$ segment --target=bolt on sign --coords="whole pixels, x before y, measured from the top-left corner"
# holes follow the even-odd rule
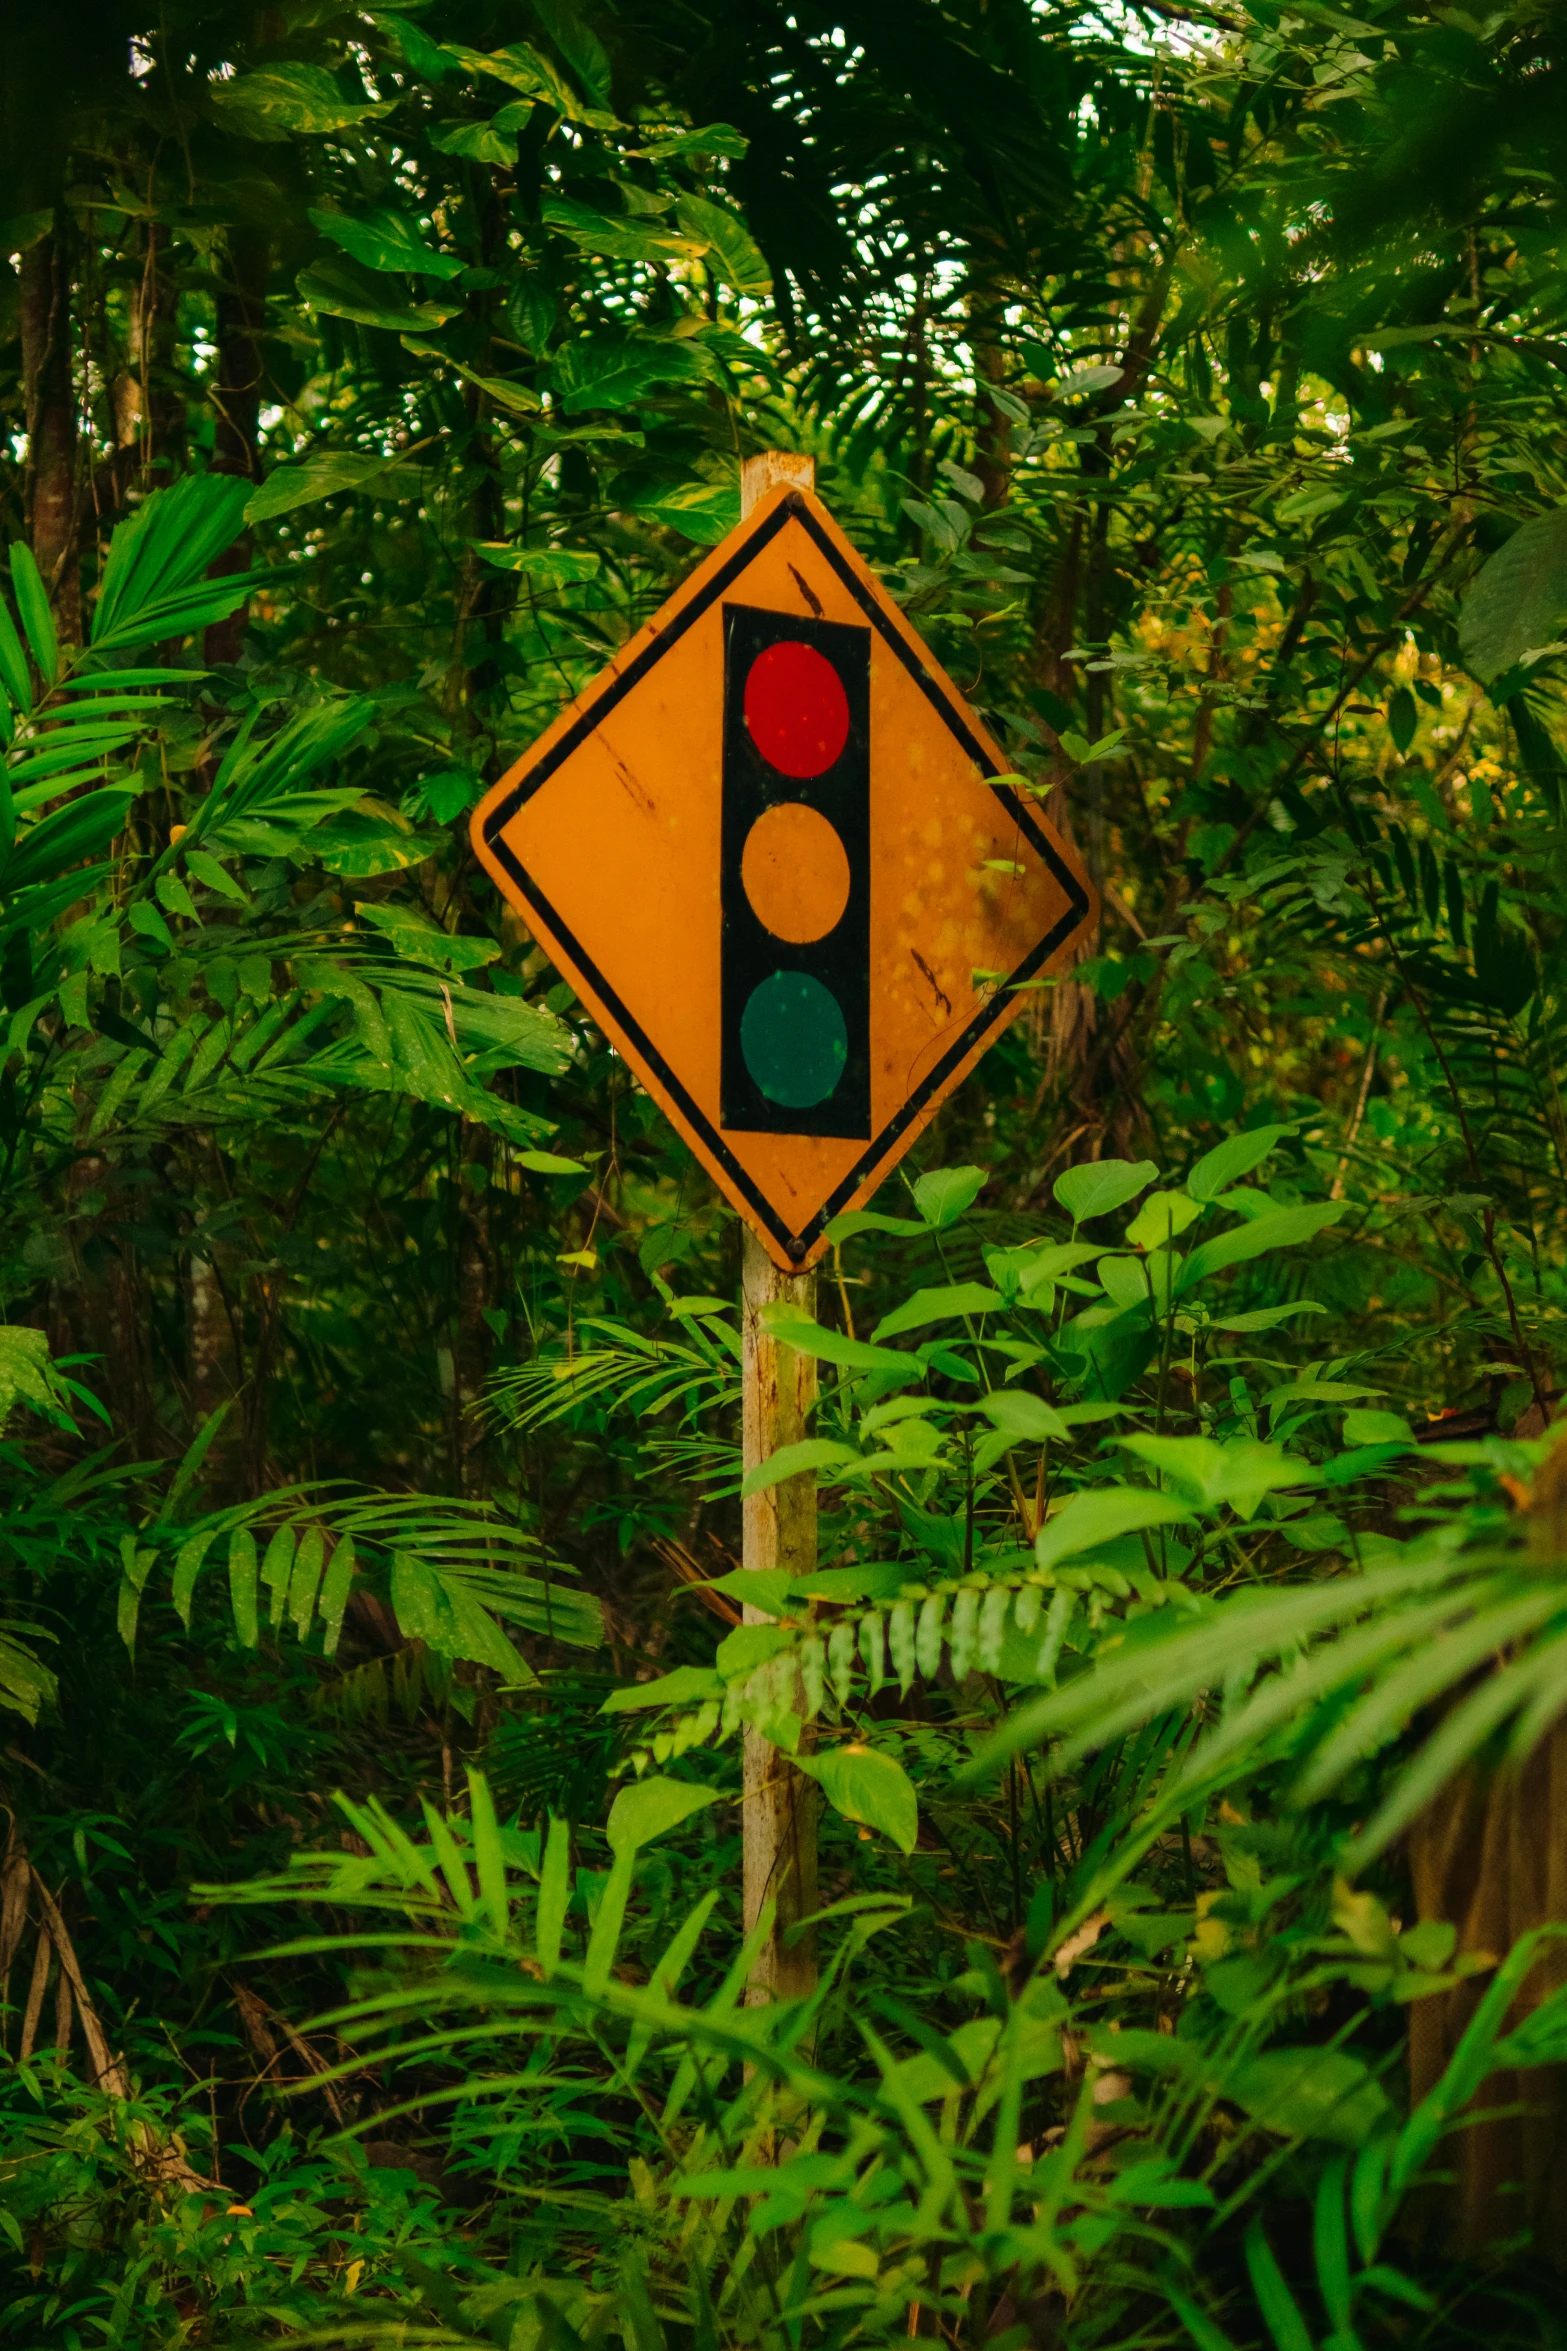
[[[1060,966],[1098,908],[1077,856],[1010,782],[1006,758],[814,495],[781,484],[708,558],[479,805],[471,824],[477,856],[780,1268],[800,1272],[823,1253],[829,1221],[865,1201],[1025,1001],[1027,986]]]

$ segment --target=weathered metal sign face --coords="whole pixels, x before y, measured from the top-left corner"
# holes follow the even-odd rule
[[[476,854],[778,1265],[800,1271],[823,1252],[828,1221],[866,1199],[1025,1001],[1017,987],[1059,965],[1098,907],[1082,865],[1033,806],[1003,783],[1006,759],[818,501],[782,485],[744,521],[488,795],[472,819]]]

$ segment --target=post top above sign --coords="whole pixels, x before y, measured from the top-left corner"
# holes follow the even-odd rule
[[[867,1200],[947,1097],[1097,915],[1097,898],[1076,855],[1007,776],[1009,762],[812,491],[810,459],[771,451],[746,463],[746,516],[478,806],[471,827],[478,857],[781,1269],[802,1271],[825,1251],[830,1220]]]

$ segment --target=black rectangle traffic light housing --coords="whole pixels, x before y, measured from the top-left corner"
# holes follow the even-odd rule
[[[721,932],[721,1126],[730,1130],[863,1139],[870,1138],[870,982],[869,629],[726,602],[720,884]],[[764,816],[788,851],[810,863],[818,903],[831,905],[842,888],[841,910],[832,926],[814,938],[784,937],[769,926],[747,883],[747,845]],[[783,765],[767,756],[747,718],[748,687],[757,717],[760,679],[763,740]],[[819,727],[800,715],[804,707],[826,714]],[[808,890],[792,894],[790,906],[812,903]],[[783,682],[783,695],[764,691],[769,679]]]

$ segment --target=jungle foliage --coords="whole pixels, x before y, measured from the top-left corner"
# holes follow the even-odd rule
[[[1567,28],[1549,0],[1471,11],[1408,0],[582,0],[76,0],[0,27],[0,1003],[0,2284],[6,2341],[43,2351],[296,2341],[737,2351],[910,2344],[1325,2351],[1562,2344],[1567,1933],[1567,1484],[1552,1439],[1567,1354],[1564,244]],[[873,1208],[839,1219],[814,1303],[780,1316],[822,1381],[811,1436],[752,1477],[820,1479],[821,1566],[803,1580],[740,1569],[738,1227],[474,862],[465,820],[481,794],[739,517],[739,462],[773,445],[814,454],[820,489],[1102,884],[1102,935],[1026,1006]],[[750,1727],[820,1789],[822,1975],[814,2000],[750,2006],[739,1894],[739,1735]]]

